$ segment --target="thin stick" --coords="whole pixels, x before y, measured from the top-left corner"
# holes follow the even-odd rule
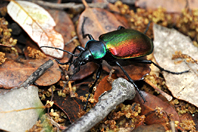
[[[157,87],[157,86],[152,83],[149,79],[145,78],[144,81],[151,86],[162,95],[169,101],[170,101],[174,98],[172,96],[166,93],[158,88]]]
[[[73,40],[78,38],[78,36],[74,36],[73,38],[66,43],[65,42],[65,46],[72,42]]]
[[[32,84],[34,83],[32,82],[35,82],[44,72],[54,64],[54,63],[51,59],[49,60],[42,65],[34,72],[26,79],[27,80],[23,82],[23,85],[22,83],[20,87],[25,87],[25,88]]]

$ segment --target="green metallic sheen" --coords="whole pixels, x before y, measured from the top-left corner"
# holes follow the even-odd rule
[[[88,48],[94,59],[99,59],[103,58],[106,54],[107,51],[104,44],[101,42],[94,40],[90,40],[92,41],[88,41],[86,44],[87,49]],[[95,46],[90,46],[93,45]]]
[[[92,56],[93,54],[94,59],[99,59],[103,58],[106,54],[106,49],[104,45],[103,48],[102,46],[99,50],[98,48],[96,52],[96,50],[92,51],[91,52]]]
[[[153,52],[153,44],[149,37],[148,37],[144,34],[138,31],[131,29],[120,29],[122,30],[118,30],[104,34],[99,37],[99,40],[103,42],[106,46],[106,48],[112,55],[114,57],[118,59],[122,59],[135,58],[145,56]]]

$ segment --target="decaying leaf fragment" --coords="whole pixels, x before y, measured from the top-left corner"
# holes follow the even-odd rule
[[[183,54],[190,57],[194,60],[198,60],[198,48],[194,46],[190,38],[185,36],[173,29],[168,29],[164,27],[162,27],[158,25],[154,25],[154,47],[155,45],[154,55],[159,65],[164,68],[171,71],[179,72],[191,69],[188,73],[184,73],[179,75],[174,75],[166,72],[162,72],[164,77],[166,81],[166,83],[169,89],[172,93],[174,97],[184,100],[196,106],[198,106],[198,88],[197,90],[198,84],[198,67],[197,63],[192,63],[191,61],[185,60],[187,59],[183,57],[173,60],[172,61],[172,56],[176,53],[180,51]]]
[[[29,76],[39,68],[40,72],[41,71],[40,66],[50,59],[49,57],[45,59],[36,59],[26,60],[20,59],[20,61],[18,60],[19,61],[11,60],[9,57],[5,62],[5,63],[0,66],[0,77],[1,75],[0,82],[0,87],[3,88],[7,89],[11,89],[15,87],[19,87]],[[59,80],[60,80],[61,74],[57,63],[54,63],[54,65],[46,71],[43,75],[39,77],[36,81],[34,79],[36,85],[42,86],[46,86],[51,85],[55,83]]]
[[[40,113],[43,111],[42,107],[43,105],[38,96],[38,88],[34,86],[30,86],[27,88],[23,88],[15,89],[5,94],[1,94],[0,97],[0,107],[1,105],[0,112],[0,128],[9,131],[13,132],[15,131],[19,132],[23,132],[31,128],[36,122],[38,118]],[[28,108],[32,108],[34,109],[29,109]],[[27,111],[24,109],[28,109]]]
[[[59,48],[64,49],[64,43],[62,35],[58,33],[53,29],[56,24],[53,19],[48,12],[41,7],[33,3],[25,1],[12,1],[8,4],[7,9],[8,13],[12,18],[15,21],[20,25],[35,42],[40,46],[50,46]],[[63,51],[47,48],[42,48],[43,52],[48,55],[58,58],[62,58],[63,56]]]

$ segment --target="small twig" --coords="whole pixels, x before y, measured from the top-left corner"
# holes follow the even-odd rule
[[[57,128],[57,132],[60,132],[60,128],[62,131],[64,127],[65,130],[65,127],[59,124],[55,121],[52,119],[53,118],[48,115],[46,115],[46,117],[51,123],[53,125]]]
[[[70,125],[67,129],[63,130],[63,132],[83,132],[87,131],[107,116],[110,112],[111,111],[116,108],[116,106],[126,100],[130,100],[134,98],[136,93],[134,86],[126,80],[122,78],[119,78],[115,80],[112,85],[112,90],[107,92],[99,97],[99,102],[87,113],[79,119],[74,123]]]
[[[51,67],[54,63],[52,60],[49,60],[42,65],[34,72],[26,79],[27,80],[23,82],[23,85],[22,83],[20,87],[25,87],[25,88],[32,84],[34,83],[32,82],[35,82],[47,69]]]
[[[144,81],[151,86],[162,95],[169,101],[170,101],[174,98],[172,96],[166,93],[160,89],[155,85],[148,79],[145,78]]]
[[[84,5],[82,4],[71,3],[67,3],[63,4],[64,3],[60,4],[55,3],[40,1],[35,1],[36,3],[42,6],[45,6],[51,8],[64,10],[62,9],[72,9],[76,10],[80,8],[84,8]],[[108,3],[106,2],[102,3],[92,3],[88,4],[89,7],[96,8],[103,8],[107,7]]]
[[[72,42],[73,40],[78,38],[78,36],[74,36],[73,38],[66,43],[65,42],[65,46]]]
[[[175,123],[174,121],[171,121],[169,122],[170,126],[172,132],[176,132]]]

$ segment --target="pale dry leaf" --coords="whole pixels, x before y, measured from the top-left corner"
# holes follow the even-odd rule
[[[64,41],[62,35],[55,31],[54,28],[54,27],[56,24],[53,19],[48,12],[41,7],[33,3],[26,1],[12,1],[8,4],[7,9],[8,13],[12,18],[15,21],[20,25],[35,42],[40,46],[50,46],[59,48],[64,49]],[[49,48],[42,48],[43,52],[48,55],[58,58],[62,58],[63,56],[63,51],[53,49]]]
[[[15,132],[23,132],[31,128],[36,122],[39,116],[39,115],[43,110],[44,109],[39,109],[21,110],[22,109],[34,107],[42,107],[43,105],[40,100],[38,96],[38,88],[34,86],[30,86],[26,89],[27,88],[21,88],[12,90],[9,92],[5,94],[1,94],[0,97],[0,128],[8,131]],[[18,110],[20,111],[15,111]]]
[[[180,75],[171,74],[166,72],[162,72],[164,77],[166,81],[166,84],[171,92],[172,92],[173,96],[179,99],[184,100],[196,106],[198,106],[198,88],[197,90],[198,84],[198,65],[195,63],[189,63],[184,59],[180,59],[172,60],[172,55],[174,55],[176,51],[181,51],[183,55],[184,54],[188,55],[189,56],[195,60],[198,60],[198,48],[194,46],[190,38],[183,35],[177,31],[173,29],[169,29],[158,25],[154,25],[154,48],[155,46],[154,55],[156,59],[156,60],[160,66],[168,70],[178,72],[179,72],[191,69],[188,73],[178,74]]]

